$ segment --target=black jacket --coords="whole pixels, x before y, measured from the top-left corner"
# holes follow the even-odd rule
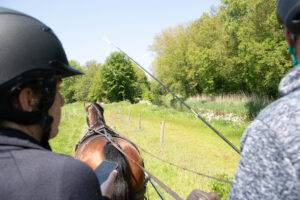
[[[95,174],[87,165],[71,157],[66,156],[54,153],[49,150],[41,147],[37,141],[25,134],[19,131],[11,129],[0,129],[0,200],[68,200],[91,200],[108,199],[101,197],[99,184]]]

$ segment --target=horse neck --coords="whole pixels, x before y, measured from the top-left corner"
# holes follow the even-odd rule
[[[98,116],[98,120],[94,121],[94,123],[89,124],[93,126],[92,128],[96,129],[99,128],[105,127],[106,125],[105,121],[104,121],[100,118]]]

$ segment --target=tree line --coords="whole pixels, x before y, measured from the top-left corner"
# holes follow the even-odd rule
[[[69,64],[77,69],[81,70],[84,74],[84,76],[76,76],[65,79],[62,84],[61,91],[67,104],[77,101],[99,101],[108,102],[129,101],[134,103],[142,99],[148,98],[150,90],[150,85],[144,73],[140,70],[124,55],[118,52],[114,52],[106,59],[105,63],[101,64],[94,61],[90,61],[85,64],[85,66],[81,66],[78,62],[73,60],[69,61]]]
[[[274,97],[278,95],[277,87],[281,78],[291,67],[290,61],[287,51],[287,46],[283,34],[282,27],[278,24],[275,12],[276,0],[222,0],[221,5],[217,8],[212,8],[210,12],[203,15],[198,19],[189,23],[180,25],[166,29],[156,36],[150,49],[157,55],[153,63],[155,74],[176,92],[184,97],[188,97],[200,94],[214,94],[239,93],[263,95]]]
[[[154,74],[163,82],[184,99],[201,94],[213,95],[218,94],[238,93],[264,95],[275,98],[278,94],[277,88],[280,80],[286,72],[290,69],[291,65],[286,43],[283,34],[282,27],[278,24],[275,12],[275,0],[221,0],[220,6],[211,10],[192,22],[165,29],[155,37],[150,49],[156,54],[152,65]],[[76,101],[100,101],[113,102],[126,100],[133,103],[143,99],[149,100],[156,104],[171,104],[175,100],[163,90],[157,83],[148,80],[144,73],[124,55],[118,52],[113,52],[102,65],[92,60],[84,66],[73,60],[69,63],[84,72],[85,76],[74,77],[64,80],[62,87],[62,93],[68,103]]]

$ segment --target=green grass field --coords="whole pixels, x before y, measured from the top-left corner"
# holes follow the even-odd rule
[[[139,146],[161,158],[181,166],[186,167],[213,176],[226,173],[231,179],[234,175],[239,157],[235,151],[234,151],[208,128],[200,121],[196,119],[193,115],[186,112],[181,112],[166,108],[158,107],[153,105],[141,104],[132,105],[126,102],[108,104],[104,105],[106,121],[111,128],[115,129],[120,133],[126,136]],[[207,191],[211,190],[212,181],[206,178],[194,175],[163,163],[142,152],[146,168],[185,198],[193,188],[198,188]],[[85,114],[83,108],[83,103],[68,104],[64,106],[62,114],[62,121],[59,135],[50,142],[55,152],[73,155],[75,145],[87,128],[85,124]],[[246,126],[246,123],[237,123],[222,121],[212,121],[212,124],[229,138],[238,147],[241,134]],[[160,125],[161,121],[165,121],[165,134],[164,143],[160,145]],[[147,193],[151,199],[159,199],[150,186]],[[141,115],[141,130],[138,130],[138,122]],[[171,199],[167,194],[166,199]]]

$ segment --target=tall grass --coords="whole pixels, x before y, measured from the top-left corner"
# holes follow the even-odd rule
[[[232,113],[246,118],[246,119],[251,120],[257,116],[257,115],[262,109],[274,100],[264,96],[255,96],[257,95],[248,96],[244,94],[233,94],[231,95],[208,96],[203,95],[187,99],[186,102],[194,108],[201,112],[212,111],[218,114],[223,115],[228,113]]]

